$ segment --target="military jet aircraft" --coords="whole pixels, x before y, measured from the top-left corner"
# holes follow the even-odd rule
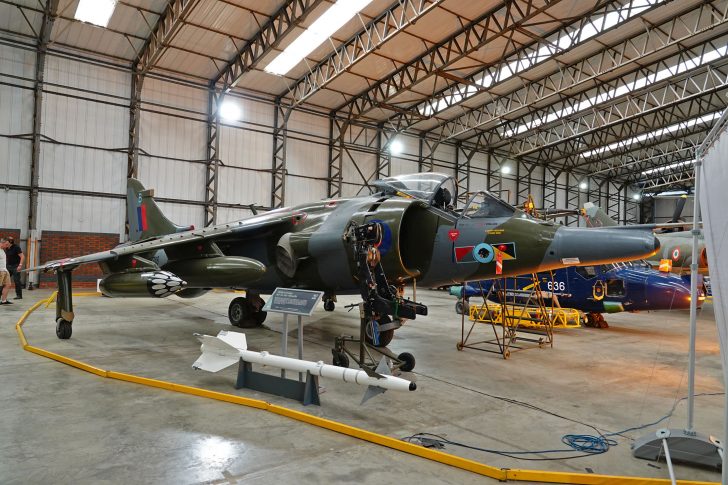
[[[609,313],[663,310],[690,309],[690,278],[653,270],[646,262],[629,262],[564,268],[553,271],[553,275],[548,272],[537,274],[541,291],[556,294],[560,307],[578,309],[586,314],[588,326],[604,328],[608,326],[602,314]],[[459,286],[451,286],[450,293],[459,298],[455,308],[457,312],[467,311],[468,298],[487,294],[492,285],[492,281],[482,281]],[[533,282],[525,279],[516,280],[508,279],[506,285],[507,290],[527,291],[533,287]],[[701,275],[698,285],[699,291],[698,305],[701,305],[705,298]],[[463,295],[465,304],[463,308]]]
[[[689,268],[693,260],[692,247],[692,240],[693,236],[691,231],[683,231],[679,232],[667,232],[655,234],[660,242],[661,250],[646,259],[650,265],[656,267],[660,266],[660,260],[667,259],[672,262],[672,267],[678,269]],[[588,201],[584,206],[584,215],[587,221],[587,225],[591,227],[611,227],[618,226],[618,223],[611,218],[599,207]],[[707,252],[703,235],[700,234],[698,244],[698,268],[707,270]],[[642,227],[667,228],[667,230],[678,228],[682,225],[674,218],[672,223],[628,226],[637,228]]]
[[[246,289],[246,297],[235,298],[228,309],[232,325],[249,327],[261,324],[265,317],[261,295],[280,287],[323,290],[327,310],[332,310],[336,295],[362,293],[361,262],[355,254],[354,236],[359,228],[376,225],[380,232],[375,249],[367,248],[372,260],[380,261],[387,285],[403,291],[405,284],[434,287],[494,277],[544,271],[572,265],[592,265],[640,258],[653,254],[660,246],[651,233],[602,229],[569,228],[533,218],[486,192],[476,192],[459,211],[451,205],[458,200],[454,178],[437,172],[395,176],[374,182],[372,194],[348,199],[330,199],[272,211],[242,220],[199,229],[179,226],[167,219],[154,201],[152,190],[146,190],[138,180],[128,180],[127,201],[130,241],[110,250],[43,264],[38,269],[56,272],[59,290],[56,315],[56,335],[63,340],[71,337],[72,327],[71,272],[81,264],[99,263],[105,276],[100,290],[109,297],[138,296],[164,297],[173,294],[186,298],[199,296],[214,288]],[[394,329],[376,339],[380,346],[386,346],[392,338]],[[377,281],[384,279],[380,271]]]

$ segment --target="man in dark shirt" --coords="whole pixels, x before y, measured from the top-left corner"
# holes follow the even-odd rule
[[[22,269],[24,261],[24,255],[20,247],[16,245],[12,236],[7,238],[11,246],[5,250],[7,258],[7,270],[9,271],[10,275],[14,282],[16,295],[16,300],[22,299],[22,286],[20,269]]]

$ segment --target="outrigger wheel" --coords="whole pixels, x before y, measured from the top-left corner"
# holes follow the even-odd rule
[[[345,352],[339,351],[332,349],[333,358],[331,363],[335,366],[347,368],[349,367],[349,359]]]
[[[258,296],[257,297],[260,301],[258,306],[252,302],[250,298],[240,297],[233,299],[229,306],[228,313],[229,320],[232,325],[241,328],[252,328],[259,327],[265,320],[267,316],[267,312],[260,310],[265,302]]]
[[[69,339],[72,334],[72,323],[62,318],[58,318],[56,322],[56,334],[59,339]]]

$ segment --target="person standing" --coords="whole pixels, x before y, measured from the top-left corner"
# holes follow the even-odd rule
[[[22,292],[23,286],[21,280],[21,274],[20,272],[23,266],[24,260],[24,254],[19,246],[15,244],[13,236],[11,236],[7,238],[10,245],[5,251],[7,258],[7,270],[15,285],[16,300],[22,299]]]
[[[6,268],[6,255],[5,250],[9,248],[10,244],[6,238],[0,238],[0,287],[2,290],[0,294],[0,305],[8,305],[12,303],[7,300],[7,295],[9,292],[11,281],[9,273]]]

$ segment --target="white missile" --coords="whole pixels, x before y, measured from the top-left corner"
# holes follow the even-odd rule
[[[416,390],[416,384],[408,380],[392,376],[384,357],[374,373],[369,374],[365,371],[325,364],[321,361],[316,362],[296,359],[277,355],[273,355],[265,351],[259,352],[247,350],[247,344],[245,334],[221,330],[217,336],[194,334],[201,343],[201,355],[191,367],[212,372],[217,372],[238,362],[241,358],[246,362],[304,373],[309,372],[313,375],[329,379],[336,379],[344,382],[370,386],[362,402],[377,394],[387,390],[412,391]]]

